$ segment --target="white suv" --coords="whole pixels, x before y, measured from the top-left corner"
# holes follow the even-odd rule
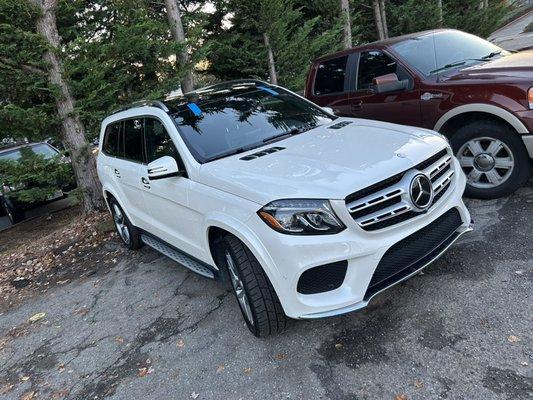
[[[229,277],[246,323],[253,335],[262,336],[282,331],[287,317],[303,319],[333,316],[362,308],[379,292],[415,274],[438,257],[460,236],[472,228],[469,213],[461,199],[465,186],[465,177],[446,140],[439,134],[423,129],[361,119],[339,118],[290,91],[258,81],[244,80],[215,85],[163,102],[146,102],[115,112],[102,122],[98,170],[104,193],[123,243],[131,249],[147,244],[201,275],[214,279]]]

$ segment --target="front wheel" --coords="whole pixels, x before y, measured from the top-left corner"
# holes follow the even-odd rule
[[[112,215],[115,225],[118,234],[125,246],[132,250],[140,248],[142,245],[140,234],[137,228],[133,226],[121,207],[116,200],[112,198],[109,203]]]
[[[526,150],[520,137],[508,127],[502,124],[487,120],[488,121],[476,121],[459,128],[452,136],[450,142],[463,170],[467,177],[467,183],[465,195],[469,197],[485,199],[493,199],[509,195],[523,185],[528,179],[530,172],[530,161]]]
[[[248,328],[257,338],[279,333],[286,328],[287,320],[279,299],[273,287],[258,261],[248,248],[238,239],[231,235],[227,235],[221,241],[217,250],[218,258],[218,264],[226,269],[236,298]]]

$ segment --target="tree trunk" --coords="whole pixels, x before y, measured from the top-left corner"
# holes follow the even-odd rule
[[[168,21],[173,38],[179,44],[183,45],[183,50],[178,55],[178,64],[187,71],[181,82],[181,88],[184,94],[185,93],[192,91],[194,87],[194,80],[190,65],[189,64],[189,56],[186,44],[186,39],[177,0],[165,0]]]
[[[383,30],[382,17],[382,16],[380,8],[379,0],[373,0],[373,4],[374,14],[376,29],[378,36],[378,40],[382,40],[385,38]]]
[[[343,43],[345,49],[351,49],[352,45],[351,20],[348,0],[341,0],[341,11],[344,19],[343,34]]]
[[[379,4],[380,6],[381,17],[383,33],[384,38],[388,38],[389,37],[388,32],[388,28],[386,15],[386,11],[385,0],[380,0]]]
[[[83,209],[86,213],[102,209],[104,205],[100,184],[96,170],[96,160],[89,150],[89,145],[85,137],[85,128],[80,118],[75,112],[75,101],[68,82],[62,74],[62,61],[60,57],[60,38],[57,27],[56,16],[57,0],[31,0],[42,12],[36,22],[36,30],[46,41],[51,49],[42,56],[49,66],[48,77],[50,83],[58,88],[60,93],[55,99],[57,111],[62,125],[62,140],[69,152],[78,186],[82,190]]]
[[[438,22],[440,27],[442,27],[443,23],[443,11],[442,0],[438,0],[437,2],[438,12]]]
[[[264,33],[263,36],[265,46],[267,50],[268,61],[269,73],[270,83],[277,85],[277,76],[275,62],[273,52],[270,43],[269,37],[267,33]]]

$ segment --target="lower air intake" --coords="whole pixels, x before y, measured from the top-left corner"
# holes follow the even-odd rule
[[[311,268],[305,271],[300,277],[297,287],[297,291],[302,294],[314,294],[321,293],[333,290],[341,286],[344,280],[346,274],[348,262],[346,261],[341,261]]]

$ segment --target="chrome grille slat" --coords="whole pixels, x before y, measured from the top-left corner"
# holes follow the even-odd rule
[[[382,229],[421,215],[409,200],[409,185],[414,173],[422,173],[429,177],[432,183],[434,194],[434,201],[430,207],[439,202],[442,196],[451,185],[453,181],[454,171],[452,167],[453,158],[449,150],[443,150],[410,169],[350,195],[346,199],[346,206],[353,219],[362,229],[370,231]]]

